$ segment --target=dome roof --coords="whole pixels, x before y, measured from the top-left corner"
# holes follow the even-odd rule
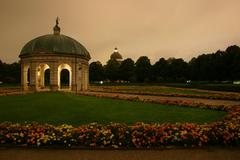
[[[40,52],[41,53],[57,53],[72,54],[76,54],[81,55],[89,59],[90,59],[90,57],[89,53],[86,49],[85,47],[75,40],[67,36],[63,35],[59,35],[49,34],[50,35],[46,35],[38,37],[30,41],[23,47],[21,51],[20,56],[28,54],[36,53]]]
[[[34,39],[28,42],[22,49],[20,55],[20,57],[24,55],[27,55],[35,53],[54,53],[71,54],[75,54],[83,56],[85,58],[90,59],[90,55],[86,48],[77,41],[67,36],[60,34],[60,27],[58,27],[58,20],[54,29],[54,34],[50,34],[41,36]]]
[[[119,53],[117,48],[115,48],[115,49],[111,56],[109,57],[112,59],[117,59],[115,60],[119,59],[122,59],[122,57],[120,53]]]

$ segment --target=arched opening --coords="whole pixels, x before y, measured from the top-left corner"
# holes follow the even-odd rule
[[[49,89],[50,81],[50,68],[48,64],[40,64],[37,68],[37,79],[36,83],[37,87],[38,90],[42,90]]]
[[[61,64],[60,66],[59,64],[58,71],[58,86],[60,90],[71,90],[72,80],[72,70],[70,66],[71,65],[65,64]]]
[[[44,86],[47,87],[45,86],[50,86],[50,69],[46,69],[44,73]]]
[[[61,89],[68,88],[70,84],[69,77],[70,74],[68,70],[66,69],[62,69],[60,75],[60,83]]]
[[[30,84],[30,68],[28,66],[27,72],[27,76],[26,74],[27,78],[26,76],[27,82],[27,86],[31,85]]]

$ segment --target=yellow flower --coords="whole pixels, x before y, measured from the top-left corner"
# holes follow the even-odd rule
[[[111,147],[118,148],[118,146],[116,145],[111,145],[113,146]]]
[[[24,137],[24,135],[21,131],[20,136],[20,137]]]

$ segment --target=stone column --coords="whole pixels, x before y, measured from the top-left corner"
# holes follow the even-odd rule
[[[77,74],[78,72],[77,67],[77,63],[75,62],[76,63],[72,63],[71,68],[72,72],[71,70],[72,74],[70,75],[72,76],[71,81],[72,79],[71,86],[72,84],[71,89],[73,92],[77,92]]]
[[[58,87],[59,89],[58,84],[58,63],[56,62],[52,62],[50,66],[50,87],[51,91],[58,91]]]
[[[25,66],[27,65],[22,62],[21,63],[21,84],[23,91],[27,91],[28,89],[27,79],[27,75],[28,67]]]
[[[88,86],[87,81],[87,66],[85,65],[83,65],[82,70],[82,90],[85,91],[87,90],[87,84]]]
[[[78,92],[82,91],[82,87],[83,89],[82,84],[83,84],[82,81],[82,76],[83,74],[82,73],[83,67],[81,63],[78,64],[77,78],[77,90]]]
[[[86,66],[86,90],[90,89],[89,88],[89,66]]]
[[[40,87],[43,87],[44,85],[44,67],[41,66],[40,69]]]
[[[30,85],[29,86],[31,91],[37,91],[37,64],[34,62],[33,61],[30,65]]]

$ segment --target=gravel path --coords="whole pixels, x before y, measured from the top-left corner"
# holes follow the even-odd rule
[[[74,150],[52,149],[39,149],[9,148],[5,149],[0,147],[0,159],[3,160],[161,160],[159,159],[168,160],[236,160],[240,159],[240,148],[220,148],[214,149],[216,148],[200,149],[181,149],[159,150]]]
[[[190,102],[199,103],[210,104],[215,105],[213,104],[222,105],[220,104],[229,105],[240,105],[240,101],[222,100],[205,99],[201,98],[195,98],[177,97],[173,97],[161,96],[143,95],[130,94],[118,93],[99,92],[98,92],[88,92],[89,95],[100,95],[108,97],[117,97],[115,96],[122,97],[138,97],[140,99],[160,100],[164,100],[177,101],[182,100],[180,101]]]

